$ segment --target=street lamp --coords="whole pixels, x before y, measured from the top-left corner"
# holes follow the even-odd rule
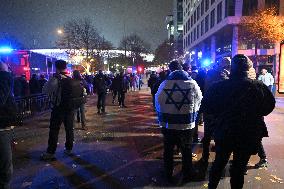
[[[60,36],[61,35],[65,32],[61,29],[58,29],[57,32]]]

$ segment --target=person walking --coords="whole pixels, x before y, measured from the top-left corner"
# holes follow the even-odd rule
[[[45,153],[41,154],[41,160],[49,161],[50,160],[55,160],[55,154],[57,146],[60,127],[62,123],[64,124],[66,136],[65,148],[64,153],[67,155],[72,155],[73,144],[74,140],[74,114],[77,109],[84,103],[85,103],[85,99],[83,95],[84,91],[79,81],[74,79],[67,75],[67,62],[62,60],[57,60],[55,63],[56,72],[52,78],[44,85],[42,92],[50,96],[52,105],[52,110],[50,120],[49,132],[48,147]]]
[[[230,157],[231,153],[233,153],[233,159],[230,170],[230,174],[231,178],[230,183],[232,189],[239,189],[243,188],[244,180],[244,175],[250,156],[257,153],[259,145],[263,137],[268,137],[268,132],[263,117],[272,112],[275,106],[275,100],[270,90],[261,82],[254,80],[248,78],[248,71],[252,68],[253,64],[249,58],[244,55],[238,54],[232,60],[231,72],[230,79],[213,84],[205,94],[201,107],[204,113],[215,116],[214,138],[216,147],[216,157],[209,174],[209,180],[208,189],[216,189],[221,178],[222,173]]]
[[[87,130],[85,114],[85,103],[82,103],[82,104],[77,111],[77,119],[78,123],[81,123],[82,129],[83,130]],[[73,77],[74,79],[79,81],[84,90],[84,94],[83,94],[86,99],[87,97],[86,87],[87,88],[88,88],[88,84],[82,77],[79,71],[77,70],[76,69],[73,73]]]
[[[13,92],[13,79],[12,74],[8,71],[8,67],[6,63],[0,61],[0,189],[9,189],[13,171],[12,154],[11,144],[12,138],[13,120],[16,116],[17,112],[17,108],[14,97]]]
[[[99,70],[99,73],[95,76],[94,81],[94,87],[95,91],[97,94],[98,95],[97,106],[98,111],[97,112],[98,114],[103,113],[104,115],[105,111],[105,100],[107,92],[107,86],[108,88],[111,84],[110,81],[107,77],[107,76],[103,74],[102,70]]]
[[[128,83],[127,78],[123,73],[122,71],[119,76],[117,86],[118,84],[118,92],[117,90],[118,94],[118,97],[119,107],[124,108],[128,108],[125,105],[125,95],[127,92],[127,87]]]
[[[174,147],[178,145],[181,149],[182,157],[182,167],[183,181],[186,182],[191,178],[192,164],[192,130],[195,126],[195,118],[200,106],[202,96],[200,88],[194,80],[189,78],[188,74],[184,71],[182,71],[181,65],[176,61],[172,61],[169,66],[171,72],[167,79],[161,83],[155,96],[155,105],[159,123],[162,129],[162,133],[164,138],[164,153],[163,155],[166,177],[169,182],[172,182],[173,166],[173,159]]]
[[[117,74],[114,78],[111,85],[112,93],[113,97],[112,95],[113,99],[112,97],[112,104],[114,104],[117,96],[118,96],[118,91],[120,87],[119,88],[120,83],[119,85],[120,81],[120,74]]]

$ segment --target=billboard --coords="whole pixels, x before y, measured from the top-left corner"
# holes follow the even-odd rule
[[[279,69],[278,87],[278,92],[284,94],[284,43],[281,43],[280,48],[280,54]]]

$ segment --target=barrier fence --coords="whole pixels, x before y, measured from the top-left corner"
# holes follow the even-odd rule
[[[32,117],[37,114],[45,112],[49,110],[51,106],[49,97],[47,95],[43,94],[34,94],[36,95],[32,95],[23,97],[16,97],[16,103],[18,107],[18,115],[20,120],[18,121],[22,122],[22,120],[28,118]]]

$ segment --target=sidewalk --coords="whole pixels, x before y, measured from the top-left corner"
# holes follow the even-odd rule
[[[71,188],[111,188],[115,189],[120,188],[172,188],[165,181],[161,173],[163,169],[162,158],[162,137],[160,130],[156,124],[156,118],[151,105],[151,98],[150,91],[143,90],[139,92],[131,92],[127,94],[127,104],[128,108],[122,109],[107,102],[107,115],[97,115],[95,102],[96,98],[92,96],[87,105],[87,122],[89,129],[88,131],[83,131],[76,128],[75,133],[74,157],[67,157],[63,155],[64,141],[65,134],[63,127],[60,132],[60,136],[57,154],[57,161],[47,163],[38,160],[41,152],[45,151],[47,146],[49,118],[49,114],[29,120],[23,127],[15,129],[15,136],[16,142],[14,154],[14,166],[15,171],[12,183],[12,188],[16,189],[27,188],[51,189],[56,188],[64,189]],[[284,184],[278,178],[284,179],[284,130],[283,126],[284,120],[284,101],[280,99],[274,112],[266,118],[269,130],[270,138],[264,139],[264,146],[268,155],[269,165],[268,169],[257,170],[251,169],[245,179],[245,184],[244,188],[257,189],[279,189],[284,188]],[[207,177],[206,180],[201,182],[192,182],[180,188],[207,188]],[[219,188],[225,189],[229,188],[229,169],[227,166],[225,177],[220,183]],[[255,164],[258,160],[258,156],[251,157],[250,163]],[[199,160],[201,149],[197,146],[194,151],[198,154]],[[180,163],[178,163],[175,173],[179,172],[181,168]],[[176,162],[181,162],[181,158],[176,156]],[[214,152],[211,155],[211,162],[214,158]],[[199,135],[203,135],[201,126]],[[80,127],[77,123],[76,127]]]

